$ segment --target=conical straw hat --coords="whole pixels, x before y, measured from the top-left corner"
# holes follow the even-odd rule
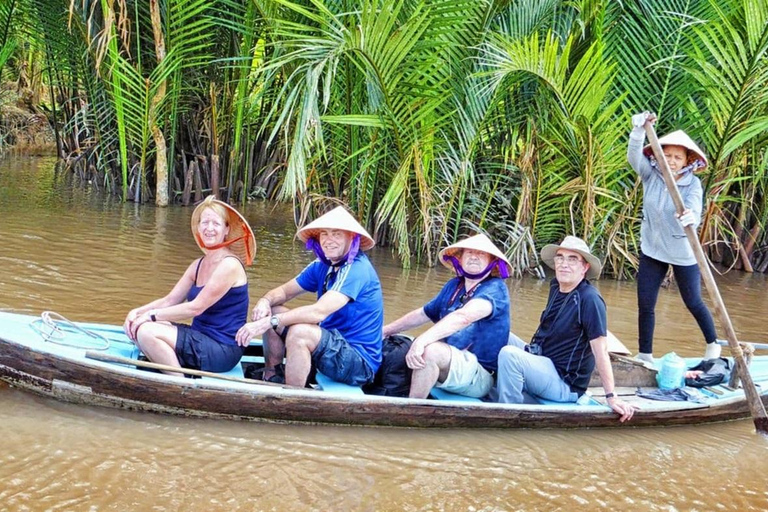
[[[450,261],[446,261],[445,257],[450,256],[460,259],[459,253],[464,249],[470,249],[484,252],[506,263],[507,267],[511,268],[510,264],[503,252],[497,248],[493,242],[485,234],[479,234],[467,238],[453,244],[445,248],[438,254],[438,258],[441,263],[448,268],[453,269],[453,265]],[[498,276],[501,274],[497,266],[493,270],[492,275]]]
[[[256,252],[256,244],[254,234],[246,219],[232,206],[224,202],[218,200],[213,196],[209,196],[197,206],[193,212],[191,219],[191,228],[195,241],[202,251],[207,254],[209,250],[205,246],[200,238],[197,230],[202,212],[208,207],[214,204],[218,205],[224,208],[227,213],[227,223],[229,231],[224,241],[225,244],[232,240],[236,240],[228,245],[229,250],[238,257],[243,264],[247,266],[252,264],[254,256]]]
[[[659,138],[659,143],[662,147],[666,145],[675,145],[684,147],[688,150],[694,152],[704,164],[703,166],[698,168],[696,172],[701,171],[707,167],[708,161],[704,153],[692,139],[682,130],[677,130]],[[644,147],[643,152],[646,157],[650,157],[654,154],[651,145],[649,144]]]
[[[365,251],[370,249],[375,246],[375,241],[350,213],[342,206],[338,206],[310,223],[297,232],[297,236],[304,242],[311,238],[318,238],[320,231],[327,229],[333,229],[342,230],[361,235],[360,244],[360,248]]]

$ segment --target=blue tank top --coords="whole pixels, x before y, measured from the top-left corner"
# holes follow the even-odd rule
[[[239,329],[247,320],[249,302],[248,283],[230,288],[219,300],[193,319],[191,327],[196,330],[223,344],[236,345],[235,335]],[[202,259],[198,264],[195,279],[195,283],[187,294],[187,302],[195,299],[204,287],[197,285],[197,276]]]

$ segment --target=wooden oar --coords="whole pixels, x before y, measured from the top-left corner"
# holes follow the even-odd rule
[[[747,342],[742,340],[742,343],[747,343],[753,346],[753,348],[754,348],[758,350],[768,350],[768,343]],[[728,340],[718,339],[717,342],[720,345],[724,346],[728,346],[729,344]]]
[[[741,377],[745,394],[757,432],[768,436],[768,416],[747,367],[743,352],[740,347],[732,324],[702,248],[693,224],[683,228],[694,254],[710,297],[715,306],[721,323],[725,331],[731,353],[735,361],[736,368]],[[678,216],[684,212],[685,206],[675,180],[666,160],[651,122],[646,120],[644,127],[655,157],[660,166],[663,178],[675,205]]]
[[[85,358],[101,361],[148,368],[163,371],[186,374],[248,384],[280,387],[288,389],[306,389],[300,387],[258,380],[235,377],[217,373],[199,370],[184,368],[179,368],[167,365],[146,361],[142,361],[124,357],[96,351],[86,351]]]

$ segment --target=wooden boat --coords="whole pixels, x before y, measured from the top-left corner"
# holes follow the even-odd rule
[[[592,405],[564,404],[497,404],[440,393],[440,399],[417,400],[366,395],[359,389],[321,379],[317,389],[300,389],[243,378],[243,367],[252,364],[253,356],[244,357],[243,363],[227,374],[210,374],[194,379],[157,373],[137,368],[138,351],[117,326],[79,323],[73,329],[59,323],[61,338],[52,337],[39,317],[11,313],[0,313],[0,379],[20,388],[68,402],[191,416],[288,422],[347,424],[375,426],[466,428],[559,428],[659,426],[708,423],[745,418],[750,415],[743,391],[729,389],[722,385],[702,391],[701,403],[656,401],[635,396],[636,386],[652,386],[653,372],[623,360],[613,360],[618,394],[626,401],[639,405],[640,409],[630,423],[621,424],[616,414],[603,404],[601,386],[591,389],[595,399]],[[768,404],[768,356],[755,356],[749,370],[762,391],[762,401]],[[123,365],[100,359],[121,358]],[[697,359],[690,359],[689,366],[699,363]]]

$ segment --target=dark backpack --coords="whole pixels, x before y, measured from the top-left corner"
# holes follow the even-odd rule
[[[372,383],[363,386],[363,391],[368,394],[388,396],[407,397],[409,393],[412,371],[405,362],[405,357],[411,346],[413,338],[403,335],[393,335],[385,338],[382,342],[382,362],[376,374]]]

